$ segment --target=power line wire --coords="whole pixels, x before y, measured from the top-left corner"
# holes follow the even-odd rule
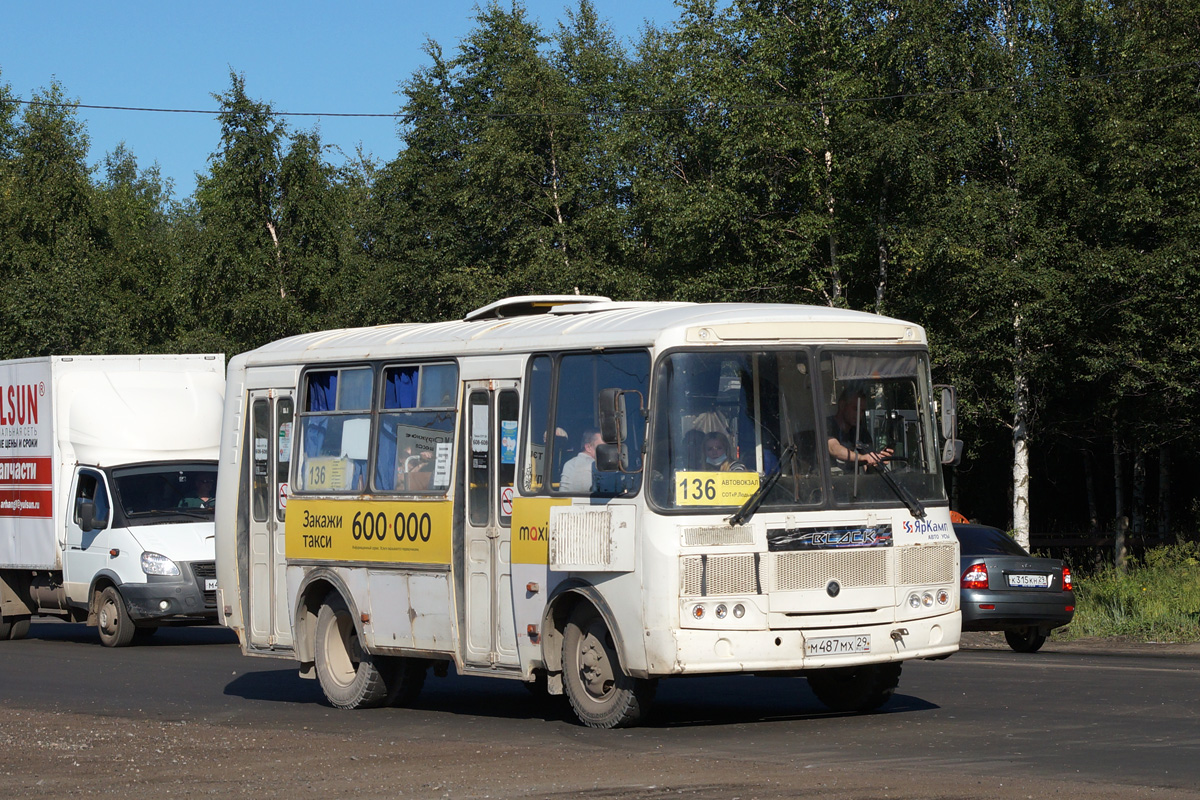
[[[271,110],[273,115],[281,117],[386,118],[410,121],[425,117],[483,117],[493,119],[555,117],[594,117],[688,113],[700,111],[732,111],[783,110],[816,107],[827,104],[854,104],[987,93],[1023,87],[1063,85],[1126,75],[1133,75],[1171,70],[1192,66],[1200,66],[1200,61],[1186,61],[1157,67],[1113,71],[1069,78],[992,85],[984,87],[943,89],[929,92],[916,92],[846,98],[826,98],[820,100],[755,104],[709,104],[704,106],[591,110],[567,110],[524,112],[461,111],[368,113],[364,112],[295,112]],[[33,100],[0,97],[0,104],[6,102],[35,107],[158,113],[197,114],[217,116],[225,112],[217,110],[104,105]]]

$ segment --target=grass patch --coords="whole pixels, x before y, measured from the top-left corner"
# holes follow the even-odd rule
[[[1054,631],[1054,638],[1065,640],[1092,637],[1131,637],[1143,641],[1168,642],[1200,642],[1200,542],[1186,542],[1157,548],[1147,552],[1142,560],[1132,561],[1123,575],[1110,565],[1088,575],[1075,575],[1076,611],[1070,626]]]

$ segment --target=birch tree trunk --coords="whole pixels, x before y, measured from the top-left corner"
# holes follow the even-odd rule
[[[1013,496],[1012,521],[1016,542],[1028,551],[1030,542],[1029,479],[1028,411],[1029,407],[1028,386],[1022,357],[1021,316],[1019,304],[1014,303],[1013,325],[1015,345],[1014,370],[1013,469]]]

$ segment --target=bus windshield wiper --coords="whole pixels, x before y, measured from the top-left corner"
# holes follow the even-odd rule
[[[784,466],[796,449],[794,444],[789,444],[783,451],[774,470],[764,478],[759,487],[745,502],[735,514],[727,519],[731,527],[743,524],[752,517],[771,489],[775,486],[782,474]]]
[[[927,515],[922,503],[892,477],[888,468],[885,463],[881,463],[868,468],[879,475],[892,492],[904,503],[914,518],[921,519]]]

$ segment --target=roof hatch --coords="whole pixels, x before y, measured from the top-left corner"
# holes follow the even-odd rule
[[[533,295],[506,298],[492,303],[465,314],[464,321],[508,318],[544,314],[559,306],[571,304],[612,303],[611,298],[600,296],[574,295]]]

